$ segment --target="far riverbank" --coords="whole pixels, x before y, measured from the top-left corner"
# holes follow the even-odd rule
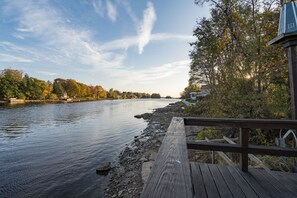
[[[42,104],[59,103],[69,103],[86,102],[98,101],[109,100],[134,100],[132,99],[113,99],[109,98],[101,99],[83,98],[76,98],[78,99],[64,100],[25,100],[17,99],[17,102],[11,102],[8,100],[0,100],[0,104],[5,104],[16,105],[23,104],[21,105],[28,104],[38,104],[38,103]],[[140,98],[140,100],[157,99],[175,99],[173,98]]]

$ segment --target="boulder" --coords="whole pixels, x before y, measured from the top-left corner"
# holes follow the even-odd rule
[[[111,170],[111,162],[104,162],[100,164],[96,169],[96,171],[97,173],[106,172],[110,170]]]
[[[135,115],[134,117],[139,119],[142,118],[142,115]]]

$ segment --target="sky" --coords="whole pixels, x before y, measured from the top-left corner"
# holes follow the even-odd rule
[[[189,43],[196,40],[192,35],[197,20],[209,16],[209,8],[196,6],[193,0],[153,0],[149,1],[141,0],[0,0],[0,70],[8,68],[21,70],[32,77],[52,81],[56,78],[72,79],[90,85],[100,85],[107,89],[113,88],[122,91],[128,91],[152,93],[159,93],[163,96],[179,97],[179,93],[188,85],[190,59],[188,54],[191,49]]]

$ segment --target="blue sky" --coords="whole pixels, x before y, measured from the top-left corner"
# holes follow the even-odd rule
[[[189,59],[188,55],[190,49],[189,42],[193,41],[192,32],[197,19],[209,16],[209,8],[196,6],[193,0],[153,0],[149,1],[139,0],[27,0],[0,0],[0,69],[8,68],[19,69],[31,76],[46,80],[52,80],[56,78],[71,78],[83,83],[102,86],[107,89],[112,88],[122,91],[132,91],[153,93],[157,92],[164,96],[168,95],[177,97],[188,83]]]

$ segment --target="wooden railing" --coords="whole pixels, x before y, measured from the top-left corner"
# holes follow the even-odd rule
[[[193,126],[212,126],[219,127],[238,128],[240,129],[239,136],[240,144],[228,144],[216,143],[194,142],[187,142],[187,148],[190,149],[208,150],[240,153],[240,165],[242,171],[248,171],[248,154],[257,154],[270,155],[292,157],[297,157],[297,149],[274,147],[249,145],[249,130],[258,128],[263,129],[297,129],[297,121],[293,120],[283,120],[261,119],[242,119],[220,118],[194,118],[188,117],[184,119],[184,124]]]

